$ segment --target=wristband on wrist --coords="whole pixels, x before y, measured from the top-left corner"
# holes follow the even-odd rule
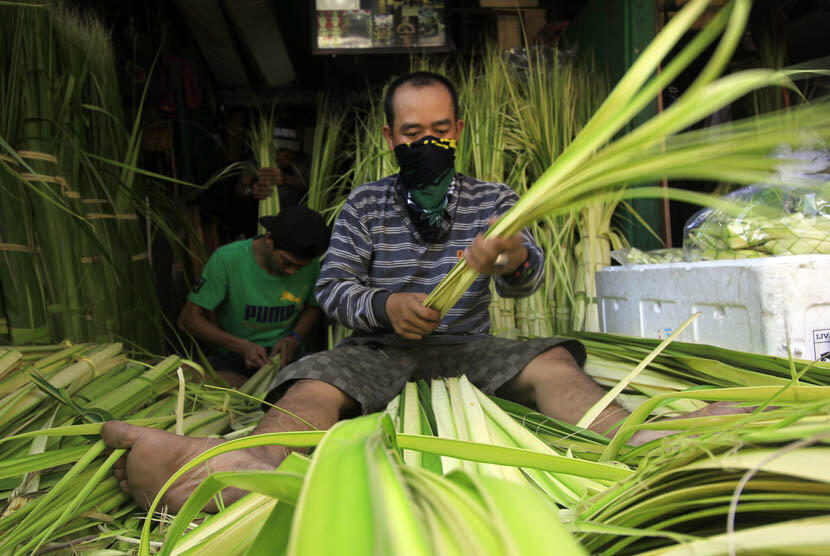
[[[302,338],[297,332],[293,331],[291,331],[286,337],[294,339],[298,346],[302,341]]]

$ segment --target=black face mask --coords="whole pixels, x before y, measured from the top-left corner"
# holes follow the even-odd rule
[[[397,146],[394,151],[400,167],[400,179],[407,191],[411,193],[414,201],[426,211],[432,211],[439,207],[446,197],[447,190],[455,174],[454,162],[455,154],[455,140],[441,139],[431,136],[425,136],[417,141]]]
[[[406,194],[407,206],[418,228],[428,238],[435,237],[440,229],[440,223],[447,204],[447,195],[449,187],[455,176],[454,160],[456,140],[437,138],[433,136],[425,136],[417,141],[397,146],[394,151],[400,167],[399,180],[402,184]]]

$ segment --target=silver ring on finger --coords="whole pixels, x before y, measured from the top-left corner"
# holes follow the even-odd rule
[[[494,268],[501,269],[506,268],[509,262],[509,257],[507,253],[501,252],[496,258],[493,264]]]

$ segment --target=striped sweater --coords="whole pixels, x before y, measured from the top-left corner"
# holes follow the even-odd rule
[[[476,236],[487,229],[487,220],[494,215],[501,215],[517,201],[517,194],[506,185],[485,182],[458,174],[450,188],[447,207],[442,223],[442,231],[435,243],[424,242],[411,220],[398,188],[396,174],[361,186],[352,192],[338,217],[315,291],[318,302],[327,315],[356,332],[351,343],[370,340],[383,344],[408,343],[394,333],[385,311],[386,300],[391,293],[408,292],[428,293],[447,275]],[[442,342],[463,341],[471,336],[489,333],[490,276],[480,275],[443,319],[440,325],[426,340]],[[540,286],[543,276],[543,255],[528,233],[523,232],[533,273],[521,282],[510,277],[495,277],[496,292],[505,297],[520,297],[530,295]]]

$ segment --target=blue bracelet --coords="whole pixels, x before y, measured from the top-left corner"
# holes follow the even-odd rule
[[[302,340],[302,337],[296,332],[295,331],[291,331],[288,335],[289,336],[293,336],[296,340],[298,345],[301,344]]]

